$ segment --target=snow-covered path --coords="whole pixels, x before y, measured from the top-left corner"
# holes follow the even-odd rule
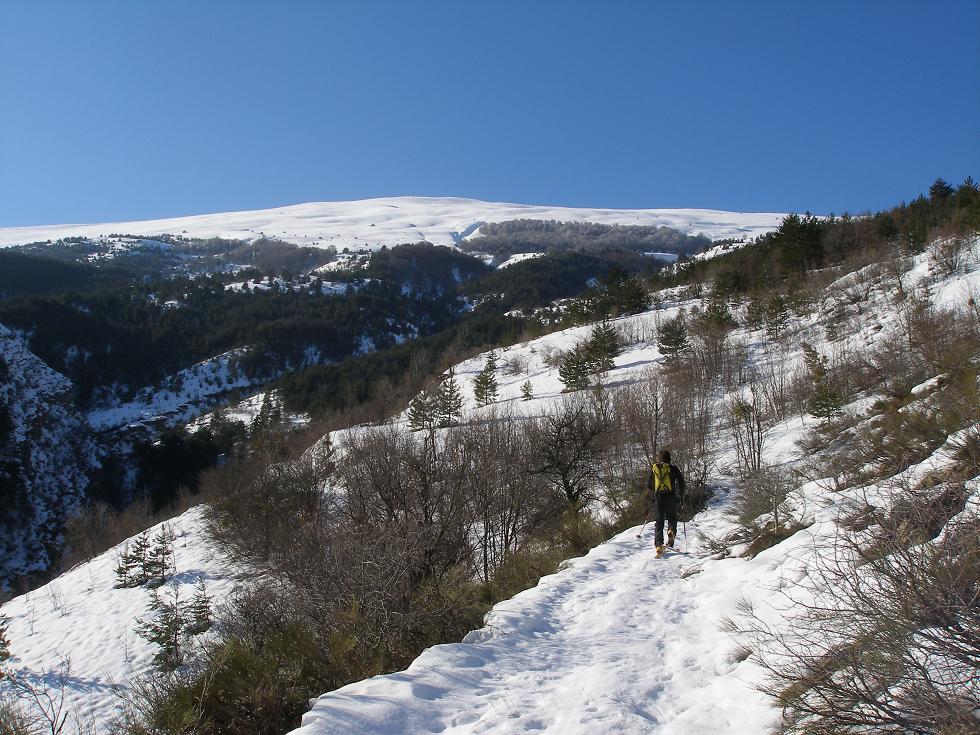
[[[467,636],[463,643],[432,647],[405,671],[356,683],[321,697],[294,735],[341,732],[348,734],[441,733],[448,735],[487,733],[609,733],[734,734],[763,732],[778,719],[778,714],[749,683],[758,679],[758,666],[732,659],[732,643],[719,628],[722,618],[732,612],[732,576],[720,570],[694,573],[699,561],[695,555],[677,553],[656,560],[649,527],[641,540],[635,539],[637,528],[626,531],[513,599],[498,604],[489,615],[486,627]],[[747,560],[727,560],[745,565]]]

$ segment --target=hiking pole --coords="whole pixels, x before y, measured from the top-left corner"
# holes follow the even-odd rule
[[[641,526],[641,531],[636,535],[636,539],[640,539],[642,535],[646,525],[648,524],[649,520],[649,514],[646,515],[645,521],[642,527]]]
[[[689,553],[689,548],[688,539],[686,531],[686,520],[682,521],[684,536],[684,547],[685,553]]]

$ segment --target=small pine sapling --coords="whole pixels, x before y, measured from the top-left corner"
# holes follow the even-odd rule
[[[7,627],[10,620],[4,616],[0,615],[0,679],[3,679],[3,669],[7,662],[12,657],[9,648],[10,642],[7,636]]]
[[[564,392],[572,392],[586,389],[589,385],[589,377],[592,371],[593,363],[591,359],[581,347],[576,347],[564,356],[558,369],[560,381],[565,385]]]
[[[494,351],[490,351],[483,368],[473,382],[474,390],[474,397],[479,405],[484,406],[494,403],[497,397],[498,387],[497,381],[495,376],[496,364],[496,355]]]
[[[436,398],[436,409],[438,424],[441,428],[456,425],[462,419],[463,399],[461,391],[453,370],[450,370],[448,377],[440,386]]]
[[[159,649],[154,655],[153,659],[158,669],[165,672],[174,671],[182,665],[184,658],[183,640],[186,634],[185,613],[181,606],[179,590],[175,584],[165,600],[157,591],[153,591],[148,606],[149,618],[137,620],[136,633],[146,640],[157,645]]]
[[[622,352],[622,340],[617,330],[607,322],[593,326],[590,335],[584,346],[584,351],[591,363],[590,372],[594,374],[604,373],[612,369],[614,365],[614,358]]]
[[[159,587],[166,583],[166,577],[172,570],[174,566],[173,559],[174,554],[173,547],[175,535],[172,529],[168,524],[164,524],[154,537],[152,546],[149,551],[144,568],[147,582],[152,587]]]
[[[412,431],[419,431],[430,428],[434,425],[436,407],[434,397],[427,392],[423,391],[417,395],[411,402],[408,409],[408,423]]]
[[[186,630],[189,635],[196,635],[205,632],[212,626],[213,618],[211,600],[207,592],[203,578],[199,578],[195,586],[195,592],[187,610],[187,625]]]
[[[686,323],[683,315],[679,314],[678,316],[663,323],[658,331],[658,347],[668,360],[672,361],[690,348]]]
[[[521,391],[522,397],[524,401],[528,401],[532,400],[533,396],[533,390],[531,382],[528,380],[523,383],[521,387]]]
[[[147,569],[150,546],[149,535],[145,532],[135,538],[132,543],[125,546],[116,569],[117,581],[117,587],[136,587],[146,583],[149,579]]]

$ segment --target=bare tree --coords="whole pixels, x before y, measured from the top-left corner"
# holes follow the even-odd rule
[[[584,398],[565,398],[538,422],[532,441],[531,452],[534,457],[532,471],[544,477],[563,497],[570,510],[576,514],[587,504],[596,499],[595,488],[597,477],[598,460],[603,450],[603,441],[609,427],[604,420]]]

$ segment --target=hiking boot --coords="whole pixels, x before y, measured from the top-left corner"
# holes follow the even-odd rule
[[[656,548],[656,557],[659,558],[663,555],[665,546],[661,545],[657,545]]]
[[[676,531],[670,530],[669,529],[668,534],[667,546],[670,548],[674,547]]]

